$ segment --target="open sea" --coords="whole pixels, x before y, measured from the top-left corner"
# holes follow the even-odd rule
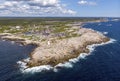
[[[16,44],[12,42],[8,41],[4,41],[0,40],[0,81],[120,81],[120,20],[117,20],[111,19],[107,22],[91,23],[85,23],[84,27],[87,28],[91,28],[104,34],[110,38],[116,40],[111,43],[99,46],[96,47],[90,54],[90,55],[77,60],[77,61],[72,63],[72,65],[68,62],[67,64],[66,62],[66,67],[62,67],[55,71],[51,70],[47,70],[39,71],[42,69],[36,69],[35,71],[31,69],[30,68],[29,72],[25,72],[21,71],[21,68],[18,63],[20,60],[28,58],[29,54],[29,53],[36,47],[31,45],[25,46],[21,46],[20,44]],[[44,67],[46,67],[45,65]],[[40,68],[39,66],[38,68]]]

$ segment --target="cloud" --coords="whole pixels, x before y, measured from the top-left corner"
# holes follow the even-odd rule
[[[8,14],[17,15],[29,15],[27,16],[32,15],[57,15],[55,16],[60,15],[67,15],[65,14],[73,15],[77,13],[71,9],[67,9],[64,5],[66,4],[61,3],[60,0],[7,0],[1,4],[0,5],[0,15],[4,15],[3,11],[4,12],[6,12],[5,16],[6,14],[10,15]]]
[[[97,5],[97,3],[92,1],[82,0],[80,0],[78,3],[78,4],[83,5]]]
[[[58,0],[30,0],[29,2],[30,6],[31,4],[35,5],[44,6],[50,7],[48,6],[56,6],[58,3],[59,5]]]

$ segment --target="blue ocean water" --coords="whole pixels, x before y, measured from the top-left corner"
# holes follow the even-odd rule
[[[74,63],[72,68],[63,68],[61,69],[57,72],[50,71],[46,71],[35,73],[21,73],[20,68],[16,65],[17,61],[18,61],[27,57],[30,52],[34,47],[32,46],[20,46],[17,44],[13,44],[9,42],[4,41],[0,41],[0,81],[120,81],[120,21],[107,21],[109,22],[92,23],[88,23],[84,25],[84,27],[89,28],[105,33],[105,35],[111,38],[117,40],[113,43],[107,44],[102,46],[96,47],[94,51],[88,56],[84,59],[80,59],[78,62]]]

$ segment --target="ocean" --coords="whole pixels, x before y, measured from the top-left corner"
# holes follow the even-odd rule
[[[29,54],[29,53],[36,47],[31,45],[23,46],[19,44],[17,44],[13,42],[8,41],[4,41],[0,40],[0,81],[120,81],[120,20],[117,20],[111,19],[107,22],[105,22],[89,23],[91,22],[85,23],[86,24],[82,27],[93,29],[102,33],[108,37],[114,40],[112,43],[96,46],[91,52],[88,56],[84,56],[84,54],[78,58],[74,59],[74,61],[65,63],[63,66],[64,67],[57,68],[53,70],[50,69],[49,66],[37,67],[34,69],[28,69],[27,72],[22,70],[19,64],[20,60],[28,58]],[[93,49],[93,47],[90,48]],[[60,65],[62,65],[61,63]]]

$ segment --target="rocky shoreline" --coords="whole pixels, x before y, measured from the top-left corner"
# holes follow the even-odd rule
[[[25,38],[20,37],[9,33],[2,33],[0,34],[0,38],[1,40],[5,40],[8,41],[6,40],[10,41],[14,41],[15,43],[19,43],[23,45],[29,45],[29,44],[38,46],[40,44],[36,41],[32,41]]]
[[[26,62],[28,67],[31,67],[43,65],[49,65],[54,66],[60,63],[63,63],[69,60],[70,59],[78,57],[80,54],[81,53],[89,53],[89,49],[86,48],[88,45],[104,43],[110,40],[110,39],[105,36],[102,34],[95,31],[91,29],[85,28],[80,27],[80,28],[78,27],[76,32],[74,32],[78,34],[78,36],[62,39],[58,39],[54,40],[50,39],[51,40],[41,42],[37,41],[27,40],[29,39],[18,37],[20,36],[12,35],[14,34],[4,33],[0,34],[0,38],[6,40],[14,41],[18,43],[20,43],[24,45],[33,44],[38,46],[34,49],[34,50],[30,55],[30,61],[28,62]]]
[[[82,35],[78,37],[69,38],[69,39],[58,40],[57,39],[55,43],[52,43],[49,45],[42,44],[42,45],[38,47],[31,53],[30,60],[27,64],[29,67],[44,65],[49,65],[54,66],[60,63],[63,63],[69,60],[70,59],[78,57],[80,53],[89,53],[89,49],[85,48],[89,45],[96,44],[104,43],[110,40],[110,39],[106,37],[101,34],[96,32],[96,31],[84,28],[82,28],[78,31],[82,32]]]

